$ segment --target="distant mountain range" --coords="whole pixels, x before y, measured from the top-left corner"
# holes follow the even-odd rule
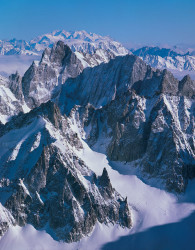
[[[153,47],[147,46],[136,49],[127,49],[120,43],[107,36],[103,36],[93,33],[89,33],[83,30],[81,31],[73,31],[57,30],[50,33],[42,35],[28,42],[24,40],[18,40],[14,39],[10,40],[0,40],[0,74],[6,76],[18,70],[22,75],[27,69],[33,60],[39,60],[44,49],[50,48],[58,41],[62,41],[70,47],[72,51],[76,53],[77,57],[81,60],[84,67],[93,67],[102,63],[106,63],[117,56],[123,56],[129,54],[137,55],[153,68],[164,69],[170,70],[178,79],[182,79],[187,73],[195,80],[195,50],[191,49],[191,48],[183,50],[176,47],[168,48]],[[8,57],[4,58],[4,55],[12,55],[12,58]]]
[[[176,51],[169,49],[165,48],[153,47],[143,47],[137,50],[132,50],[132,53],[138,56],[143,59],[146,63],[155,68],[163,69],[165,68],[171,70],[177,70],[182,71],[186,70],[191,71],[195,71],[195,57],[193,52],[189,52],[184,54],[177,53]]]
[[[58,30],[47,34],[42,35],[28,42],[24,40],[18,40],[14,39],[10,40],[0,40],[0,55],[26,55],[37,56],[41,54],[45,48],[51,48],[55,42],[62,41],[70,47],[72,51],[80,53],[77,55],[81,60],[84,54],[86,66],[95,66],[103,62],[107,62],[115,57],[133,53],[138,56],[151,66],[155,68],[164,69],[168,69],[172,71],[181,72],[186,71],[191,72],[195,72],[195,50],[189,49],[190,50],[185,49],[186,53],[173,47],[172,49],[168,48],[150,47],[144,47],[137,49],[132,49],[130,50],[126,48],[120,43],[114,40],[107,36],[103,36],[93,33],[89,33],[85,31],[73,31],[69,32],[64,30]]]
[[[68,45],[73,51],[77,51],[85,53],[94,53],[97,49],[101,49],[106,50],[110,52],[116,56],[120,55],[124,55],[130,52],[119,43],[113,40],[109,37],[101,36],[94,33],[88,33],[85,31],[78,31],[68,32],[63,30],[61,31],[54,31],[50,33],[42,35],[34,39],[29,42],[22,40],[18,40],[14,39],[7,41],[0,41],[0,55],[11,55],[15,54],[30,55],[35,55],[42,53],[45,48],[52,47],[54,43],[58,41],[62,41]]]

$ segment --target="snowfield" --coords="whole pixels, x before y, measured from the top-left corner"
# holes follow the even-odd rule
[[[78,249],[84,250],[99,249],[150,249],[193,249],[194,238],[193,233],[195,229],[195,181],[190,182],[184,195],[177,195],[169,193],[161,189],[154,187],[156,183],[152,182],[153,186],[144,183],[138,176],[137,169],[130,165],[124,163],[111,162],[109,163],[105,155],[91,150],[85,142],[83,141],[84,149],[76,152],[95,173],[100,175],[105,166],[110,176],[112,185],[121,193],[128,198],[128,202],[131,207],[133,219],[133,227],[131,230],[122,228],[118,226],[97,224],[90,236],[85,238],[78,242],[69,244],[53,240],[50,235],[43,231],[37,231],[32,225],[27,225],[22,228],[18,226],[11,228],[3,237],[0,242],[0,249],[6,249],[13,250],[17,249],[24,250],[49,250]]]

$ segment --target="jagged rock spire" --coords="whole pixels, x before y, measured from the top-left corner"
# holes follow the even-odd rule
[[[82,72],[83,68],[81,61],[80,61],[67,45],[65,45],[62,41],[58,41],[58,42],[54,44],[52,48],[48,48],[44,50],[42,57],[39,63],[34,62],[26,72],[22,80],[22,87],[25,100],[27,104],[31,109],[38,106],[42,103],[46,102],[51,99],[57,97],[60,91],[60,86],[66,81],[68,77],[75,77]]]
[[[179,93],[184,96],[186,96],[192,98],[192,97],[195,98],[195,81],[191,79],[189,75],[186,75],[179,83]]]
[[[106,199],[110,197],[112,197],[113,192],[114,190],[111,184],[110,177],[109,179],[108,173],[106,168],[104,168],[102,174],[99,178],[99,184],[101,187],[102,194],[105,198]]]
[[[17,70],[15,74],[11,74],[9,77],[9,87],[10,89],[14,94],[17,99],[23,102],[24,100],[24,98],[22,88],[22,78],[19,74]]]
[[[110,179],[108,175],[107,169],[104,167],[102,174],[99,178],[99,181],[102,186],[109,186],[110,184]]]

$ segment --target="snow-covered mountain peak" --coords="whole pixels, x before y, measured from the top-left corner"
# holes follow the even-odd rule
[[[98,35],[94,33],[89,33],[83,30],[81,31],[72,31],[68,32],[64,30],[57,30],[50,33],[42,35],[30,41],[31,47],[35,49],[37,51],[41,51],[45,48],[47,47],[51,47],[54,43],[60,40],[61,41],[70,46],[70,47],[73,51],[77,51],[87,53],[94,53],[96,49],[103,49],[108,51],[114,53],[115,56],[120,55],[124,55],[130,53],[128,50],[123,47],[120,43],[115,41],[109,37],[108,36],[104,36]]]
[[[21,40],[11,39],[13,40],[0,41],[0,55],[12,55],[16,54],[33,55],[37,55],[44,51],[45,48],[51,48],[57,41],[62,41],[70,47],[73,51],[77,51],[87,53],[93,54],[97,49],[103,49],[115,55],[115,56],[120,55],[124,55],[130,53],[129,51],[118,42],[114,41],[114,40],[107,36],[103,36],[93,33],[89,33],[83,30],[79,31],[75,31],[55,30],[53,32],[41,35],[33,39],[29,42]]]
[[[89,33],[84,30],[78,31],[72,31],[60,30],[56,30],[54,31],[40,36],[30,41],[33,43],[35,41],[41,43],[43,38],[46,40],[46,38],[47,38],[54,42],[56,41],[56,39],[65,41],[64,40],[64,39],[71,40],[77,40],[89,42],[94,42],[98,40],[105,41],[109,41],[113,40],[111,38],[107,36],[103,36],[90,32]]]

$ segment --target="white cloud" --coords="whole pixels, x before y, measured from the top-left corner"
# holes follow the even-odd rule
[[[31,56],[17,55],[3,56],[1,54],[0,59],[0,74],[3,75],[9,75],[16,72],[17,71],[21,74],[19,75],[23,75],[25,72],[27,70],[34,60],[39,60],[40,58],[40,56]]]

